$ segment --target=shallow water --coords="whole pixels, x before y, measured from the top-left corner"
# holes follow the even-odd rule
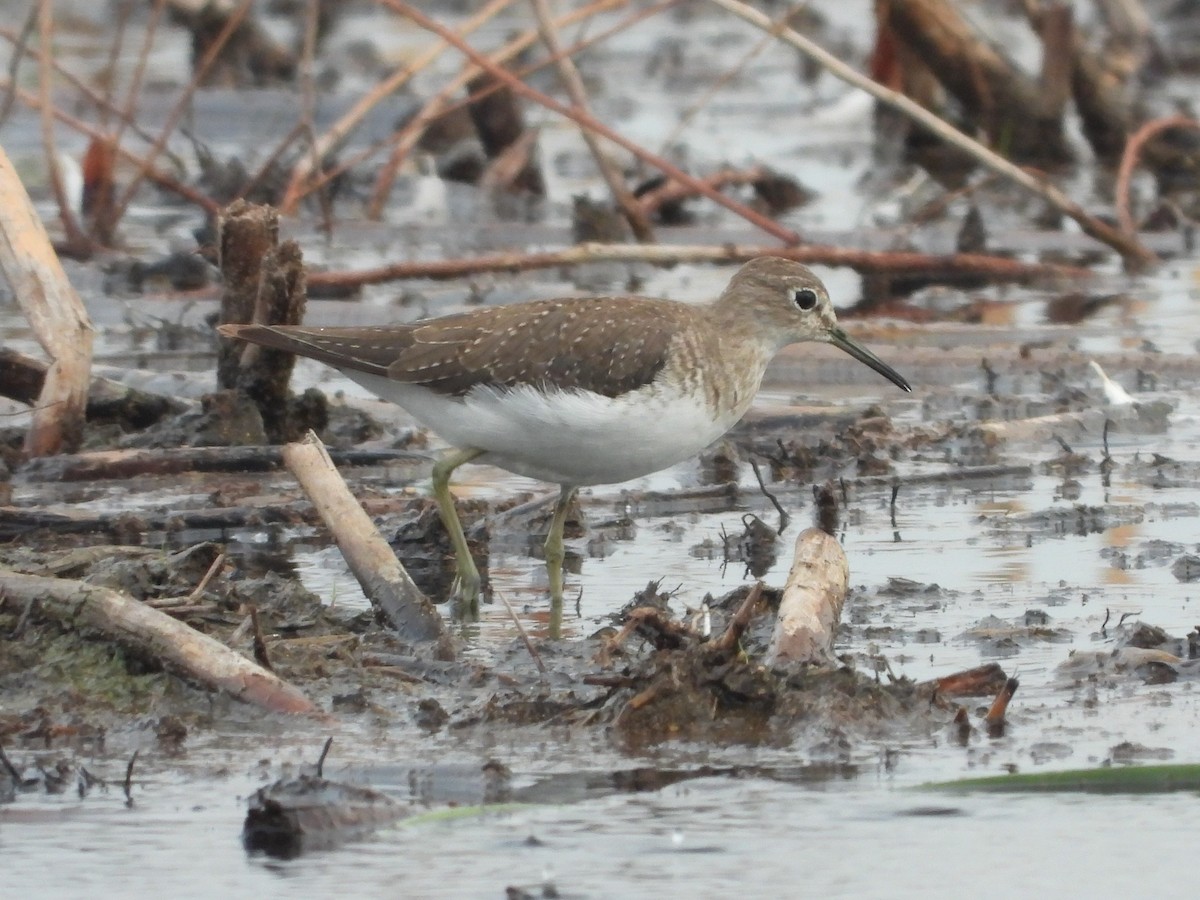
[[[384,829],[371,839],[286,862],[244,853],[238,839],[244,798],[258,783],[233,765],[233,773],[199,785],[167,776],[142,781],[133,810],[116,797],[22,803],[21,820],[0,814],[0,841],[5,851],[5,883],[10,895],[76,898],[103,896],[206,898],[227,895],[270,898],[320,895],[494,898],[512,884],[534,891],[551,882],[564,897],[725,897],[731,892],[850,897],[1004,897],[1042,893],[1049,884],[1069,885],[1074,896],[1184,896],[1194,863],[1194,796],[932,796],[908,790],[905,777],[871,768],[857,778],[801,785],[754,777],[701,779],[643,794],[610,795],[568,804],[538,805],[440,822],[420,821]]]
[[[537,894],[550,881],[567,897],[768,896],[1006,897],[1059,890],[1073,896],[1183,896],[1194,877],[1195,796],[936,796],[909,790],[924,782],[970,775],[1097,766],[1128,742],[1176,762],[1196,762],[1200,701],[1193,681],[1151,686],[1132,676],[1092,683],[1060,670],[1073,654],[1110,651],[1116,622],[1127,613],[1180,637],[1200,621],[1196,586],[1176,581],[1167,558],[1135,564],[1154,539],[1197,550],[1200,492],[1195,482],[1153,487],[1128,472],[1134,457],[1158,453],[1192,464],[1200,430],[1195,378],[1160,387],[1175,407],[1166,434],[1110,436],[1117,469],[1108,488],[1094,467],[1080,475],[1079,497],[1063,500],[1060,479],[1039,468],[1060,453],[1054,442],[1013,448],[1006,461],[1033,467],[1028,476],[903,486],[892,523],[889,487],[853,488],[841,535],[853,575],[840,651],[866,664],[882,656],[894,674],[922,680],[996,659],[1021,680],[1004,737],[958,744],[950,733],[854,740],[851,751],[670,746],[635,757],[619,753],[603,735],[552,727],[426,735],[406,721],[285,722],[216,704],[212,731],[190,735],[180,759],[156,752],[153,736],[134,725],[76,761],[119,785],[129,754],[140,748],[131,809],[115,786],[87,797],[24,795],[0,808],[1,893],[7,897],[289,897],[314,895],[490,898],[517,884]],[[787,223],[831,240],[865,225],[903,230],[903,186],[871,182],[870,109],[828,79],[798,87],[793,53],[776,47],[733,82],[684,135],[697,163],[768,161],[822,191],[818,203],[788,215]],[[908,328],[872,346],[917,384],[915,399],[856,375],[846,385],[772,379],[760,402],[880,403],[899,423],[923,423],[923,400],[936,391],[970,399],[984,390],[977,366],[908,371],[907,349],[951,344],[1011,355],[1019,343],[1045,340],[1091,353],[1118,353],[1150,341],[1163,352],[1195,357],[1200,271],[1193,257],[1133,282],[1109,275],[1131,297],[1075,328],[1042,325],[1044,294],[1015,288],[983,292],[1013,301],[1005,328]],[[568,577],[567,639],[590,635],[651,579],[678,588],[677,607],[746,582],[741,563],[721,564],[719,541],[749,511],[774,524],[776,515],[745,471],[739,509],[685,514],[638,505],[638,492],[696,485],[691,462],[630,485],[596,489],[584,499],[593,524],[629,506],[637,531]],[[422,809],[473,799],[454,793],[490,758],[506,764],[518,789],[544,788],[542,804],[449,820],[422,819],[385,829],[371,839],[286,862],[246,854],[239,839],[246,799],[258,786],[311,764],[330,733],[336,738],[326,775],[366,782]],[[571,193],[600,190],[573,126],[547,120],[541,137],[553,197],[545,223],[525,229],[492,220],[484,204],[447,223],[394,203],[387,224],[341,223],[327,242],[306,219],[284,222],[311,260],[343,268],[499,246],[563,242]],[[652,147],[676,121],[722,46],[743,53],[758,37],[710,16],[689,24],[688,70],[668,87],[643,76],[645,59],[678,25],[644,27],[615,42],[610,69],[627,74],[634,87],[613,78],[596,112]],[[147,347],[134,327],[161,320],[197,324],[212,307],[203,300],[104,297],[95,269],[71,267],[100,331],[97,352],[120,364]],[[468,302],[466,284],[372,288],[359,304],[312,304],[311,321],[376,320],[450,311]],[[332,603],[366,604],[338,554],[304,529],[227,534],[234,542],[288,544],[305,585]],[[288,112],[295,97],[263,95],[253,110],[233,95],[213,94],[197,104],[197,128],[219,151],[244,152],[247,119],[257,134],[290,128],[292,115],[254,120],[264,105]],[[705,777],[642,793],[572,790],[563,780],[642,766],[668,769],[754,765],[769,773]],[[545,630],[544,576],[540,561],[508,547],[493,558],[493,580],[535,637]],[[167,479],[78,493],[76,507],[148,509],[203,501],[203,493]],[[667,270],[615,266],[614,285],[636,268],[648,292],[692,300],[712,295],[729,276],[726,268],[682,266]],[[126,236],[132,248],[161,247],[200,217],[150,208],[133,210]],[[1030,515],[1069,512],[1078,504],[1147,509],[1141,520],[1057,533]],[[490,303],[570,291],[582,274],[480,279]],[[514,643],[514,625],[500,603],[467,629],[468,654],[485,660]],[[795,533],[808,522],[812,500],[806,485],[777,490],[794,519],[766,582],[783,583]],[[463,469],[462,495],[498,498],[542,486],[483,467]],[[664,230],[663,240],[762,239],[718,214],[704,214],[693,229]],[[2,136],[19,165],[40,155],[36,118],[25,112]],[[0,307],[0,336],[14,349],[35,350],[15,307]],[[179,35],[163,41],[152,63],[160,78],[187,67]],[[858,32],[866,3],[830,9],[841,36]],[[936,593],[890,597],[883,591],[895,577],[940,586]],[[347,389],[320,366],[302,364],[299,384]],[[364,14],[343,37],[377,36],[393,19]],[[822,269],[839,299],[857,297],[856,276]],[[1047,614],[1053,638],[1030,634],[1023,623],[1029,609]],[[450,785],[414,799],[409,774]],[[1098,462],[1102,437],[1088,434],[1071,446]],[[181,392],[207,390],[207,374],[173,381]],[[940,463],[903,464],[900,476],[946,468]],[[501,18],[480,40],[498,40],[514,23]],[[717,542],[716,558],[692,554],[702,541]],[[1076,386],[1099,400],[1098,386],[1081,377]],[[151,120],[165,105],[151,98],[143,109]],[[399,48],[424,41],[403,29]],[[1109,372],[1132,388],[1132,372]],[[416,693],[397,685],[398,704]]]

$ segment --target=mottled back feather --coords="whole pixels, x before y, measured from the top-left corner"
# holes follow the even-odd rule
[[[309,357],[338,368],[385,376],[395,381],[419,385],[445,395],[462,396],[478,386],[502,390],[525,386],[542,387],[550,383],[563,390],[585,390],[612,398],[650,383],[664,367],[673,333],[694,312],[685,305],[669,301],[648,301],[644,298],[602,297],[538,301],[476,310],[407,325],[369,327],[225,326],[227,335]]]

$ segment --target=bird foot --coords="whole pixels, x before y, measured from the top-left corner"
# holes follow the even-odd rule
[[[481,580],[477,571],[463,573],[460,569],[456,575],[450,598],[456,619],[471,621],[479,619],[479,604],[481,592]]]

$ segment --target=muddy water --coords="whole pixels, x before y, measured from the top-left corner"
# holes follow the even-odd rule
[[[194,785],[151,780],[137,808],[127,811],[119,800],[45,804],[26,810],[30,821],[0,825],[6,861],[6,891],[11,896],[97,897],[331,896],[501,898],[506,886],[519,885],[541,897],[543,884],[554,884],[562,897],[725,897],[736,891],[755,896],[935,897],[1040,895],[1047,884],[1070,884],[1072,896],[1183,896],[1194,861],[1194,796],[1077,798],[967,797],[928,799],[893,787],[893,779],[874,772],[851,782],[799,787],[761,779],[709,779],[650,794],[608,797],[569,805],[541,806],[443,823],[416,823],[387,830],[371,840],[288,862],[246,857],[236,839],[242,809],[235,797],[255,785],[240,773],[210,783],[222,796],[198,800]],[[1140,847],[1150,856],[1139,863],[1128,855]]]
[[[1067,664],[1114,647],[1115,623],[1127,614],[1182,636],[1200,621],[1196,589],[1175,579],[1169,563],[1200,541],[1200,492],[1195,478],[1156,482],[1139,465],[1153,452],[1193,464],[1200,431],[1197,378],[1180,375],[1148,397],[1176,405],[1165,434],[1112,434],[1113,478],[1106,487],[1097,472],[1101,435],[1071,436],[1072,449],[1092,459],[1069,500],[1061,479],[1042,468],[1061,451],[1052,441],[1012,446],[1002,459],[1029,471],[986,481],[902,485],[893,522],[889,486],[853,487],[842,533],[854,584],[839,648],[866,671],[882,659],[896,676],[924,678],[995,660],[1022,680],[1004,737],[957,743],[950,731],[768,749],[668,745],[647,755],[621,755],[601,732],[553,726],[427,735],[398,717],[351,716],[330,725],[281,721],[216,702],[210,730],[196,729],[177,758],[158,751],[149,729],[134,723],[74,758],[114,785],[85,797],[26,795],[0,807],[0,895],[18,897],[414,896],[498,898],[513,884],[540,896],[548,883],[568,897],[759,896],[1012,896],[1068,886],[1070,895],[1180,896],[1194,877],[1195,797],[929,796],[913,786],[959,776],[1101,765],[1123,744],[1134,761],[1197,762],[1200,705],[1193,681],[1152,685],[1131,674],[1090,675]],[[813,381],[773,375],[759,405],[822,402],[863,407],[877,402],[902,426],[957,415],[984,391],[977,362],[934,364],[910,349],[969,346],[995,359],[1039,341],[1101,355],[1131,351],[1148,340],[1163,352],[1194,358],[1200,294],[1194,258],[1128,285],[1114,275],[1097,290],[1126,290],[1131,297],[1076,328],[1043,326],[1044,294],[1013,289],[985,292],[1013,303],[1007,323],[993,328],[916,327],[871,344],[919,386],[911,399],[848,369]],[[798,90],[792,53],[771,51],[733,81],[685,136],[702,165],[753,159],[799,174],[822,198],[787,219],[815,239],[836,241],[866,224],[905,233],[899,187],[871,180],[870,107],[825,81]],[[695,486],[698,468],[689,463],[634,484],[594,490],[584,499],[590,524],[628,513],[637,534],[583,556],[565,626],[568,641],[588,635],[650,580],[665,577],[680,609],[745,582],[740,563],[723,564],[719,540],[749,512],[777,521],[746,471],[738,508],[692,510],[642,499],[644,492]],[[285,862],[248,855],[238,840],[247,798],[258,786],[309,766],[327,735],[336,738],[326,775],[370,784],[423,811],[479,801],[479,765],[492,758],[509,766],[522,807],[447,820],[420,816],[359,843]],[[284,223],[314,262],[350,267],[410,256],[446,256],[498,246],[562,243],[571,192],[600,189],[573,128],[548,120],[541,136],[553,199],[545,222],[521,232],[470,207],[466,222],[431,219],[397,201],[385,226],[343,221],[326,242],[306,220]],[[613,52],[611,70],[633,72],[634,89],[613,78],[596,111],[653,147],[689,100],[686,85],[707,81],[720,52],[746,52],[757,38],[709,17],[690,23],[694,66],[662,91],[648,90],[643,65],[671,31],[655,25],[628,35]],[[154,347],[138,329],[160,321],[199,325],[212,304],[167,298],[106,298],[95,268],[71,267],[100,330],[98,353],[117,366]],[[556,294],[594,277],[610,289],[636,270],[647,292],[697,300],[720,288],[728,272],[683,266],[666,272],[636,268],[481,280],[489,303]],[[306,530],[229,534],[234,544],[282,543],[311,590],[339,605],[365,602],[338,556]],[[241,98],[205,94],[197,104],[195,128],[221,151],[241,153],[246,133],[291,128],[290,105],[262,97],[279,118],[259,118]],[[542,564],[511,542],[496,549],[491,575],[532,635],[545,630]],[[452,310],[467,302],[465,284],[373,288],[352,310],[364,322]],[[160,251],[170,234],[199,224],[174,211],[135,209],[125,236],[134,252]],[[209,348],[203,336],[188,366],[178,357],[146,366],[145,377],[193,394],[208,388]],[[502,606],[491,605],[482,622],[463,631],[470,655],[485,661],[514,643],[514,628]],[[617,789],[610,774],[630,769],[693,770],[702,766],[743,768],[637,793]],[[497,498],[542,487],[481,466],[464,471],[463,495]],[[766,582],[782,583],[793,537],[812,511],[808,486],[773,487],[795,519]],[[183,503],[178,484],[135,493],[97,491],[89,502],[100,509]],[[683,242],[761,238],[711,215],[662,239]],[[18,160],[40,154],[36,118],[6,127],[5,146]],[[35,349],[15,308],[4,306],[0,323],[6,346]],[[156,68],[185,65],[186,47],[177,35],[161,42]],[[948,469],[940,458],[900,462],[899,478]],[[141,750],[130,809],[118,786],[134,749]],[[300,383],[345,389],[319,366],[300,366]],[[823,271],[837,297],[858,296],[854,275]],[[342,37],[372,36],[391,19],[365,16]],[[311,321],[341,321],[346,305],[313,303]],[[1073,514],[1079,504],[1118,510],[1092,524]],[[1099,388],[1082,369],[1073,384],[1099,403]],[[993,236],[1002,247],[1028,238],[998,224]],[[919,237],[947,250],[955,222],[939,238]],[[480,38],[493,40],[514,24],[505,19]],[[168,105],[147,97],[148,121]],[[852,4],[835,10],[835,22],[857,15]],[[1134,371],[1109,372],[1132,389]]]

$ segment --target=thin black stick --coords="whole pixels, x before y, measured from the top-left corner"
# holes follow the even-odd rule
[[[329,736],[326,740],[316,765],[317,775],[318,778],[323,778],[323,767],[328,754],[331,748],[333,740],[333,736]]]
[[[757,461],[751,457],[750,464],[762,493],[771,503],[779,514],[780,520],[778,531],[781,535],[786,530],[790,521],[790,516],[779,502],[776,496],[767,489]]]
[[[140,751],[135,750],[127,765],[123,786],[124,793],[126,800],[126,806],[131,807],[135,804],[132,796],[132,775],[135,763],[138,757]]]

